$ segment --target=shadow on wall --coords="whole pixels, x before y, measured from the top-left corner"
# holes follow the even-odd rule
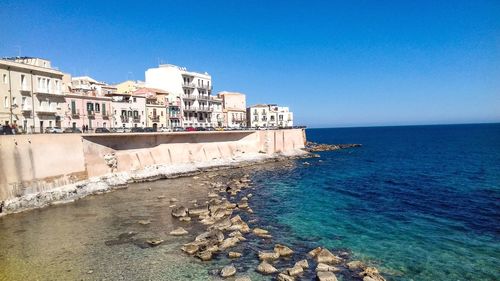
[[[224,133],[220,132],[208,133],[185,133],[163,134],[136,134],[132,135],[126,134],[125,135],[115,134],[99,135],[83,136],[84,140],[94,143],[116,150],[126,150],[133,149],[150,148],[158,146],[162,144],[187,143],[194,143],[233,142],[238,141],[254,133],[255,132],[249,132],[243,131],[241,132],[236,132]]]

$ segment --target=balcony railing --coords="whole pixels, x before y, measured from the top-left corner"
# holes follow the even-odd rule
[[[159,122],[160,120],[160,116],[158,115],[154,116],[149,116],[149,117],[152,121],[153,122]]]
[[[124,123],[128,123],[129,121],[129,117],[127,116],[122,115],[121,117],[120,115],[121,122]]]
[[[213,110],[213,108],[211,107],[199,107],[190,106],[183,108],[185,111],[193,111],[208,112],[212,112]]]
[[[175,102],[170,102],[169,105],[171,107],[180,107],[181,104],[180,101],[173,101]]]
[[[72,110],[71,112],[71,116],[75,118],[76,117],[77,119],[80,115],[80,110]]]
[[[30,105],[22,104],[21,107],[21,111],[32,111],[32,106]]]
[[[37,108],[36,111],[37,113],[48,114],[54,114],[56,113],[56,109],[55,108],[43,107],[39,107],[41,108]]]
[[[140,118],[138,117],[133,117],[133,122],[136,123],[140,123]]]
[[[209,90],[212,90],[212,86],[211,85],[207,85],[203,84],[205,85],[197,85],[197,88]]]
[[[93,111],[87,111],[87,116],[90,117],[95,117],[95,112]]]
[[[195,84],[193,83],[183,82],[183,87],[190,88],[195,88]]]
[[[180,117],[180,113],[170,113],[169,116],[169,118],[174,119],[179,119]]]

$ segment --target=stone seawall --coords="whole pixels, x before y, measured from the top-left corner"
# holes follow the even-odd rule
[[[237,165],[241,163],[259,161],[285,155],[295,155],[304,153],[305,133],[303,129],[282,130],[209,132],[102,134],[26,135],[0,136],[0,215],[41,207],[59,202],[71,201],[90,194],[105,192],[112,189],[122,187],[131,182],[170,177],[185,173],[190,173],[213,167]]]

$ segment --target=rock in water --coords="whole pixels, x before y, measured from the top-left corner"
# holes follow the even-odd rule
[[[236,274],[236,267],[235,269],[234,265],[229,265],[222,268],[222,269],[220,273],[221,277],[225,277],[224,278],[232,276]]]
[[[187,231],[183,228],[182,227],[178,227],[178,228],[170,232],[170,235],[178,236],[182,236],[183,235],[188,234],[188,231]]]
[[[295,266],[299,266],[303,268],[304,269],[310,268],[309,267],[309,265],[307,260],[306,259],[302,259],[304,260],[301,260],[295,263]]]
[[[147,225],[151,223],[151,221],[149,220],[139,220],[138,223],[142,225]]]
[[[295,252],[288,247],[283,245],[277,244],[276,244],[273,250],[281,256],[289,256],[293,254]]]
[[[361,270],[365,269],[366,267],[363,262],[359,261],[352,261],[348,263],[347,262],[347,266],[350,271],[354,271]]]
[[[278,270],[273,266],[267,262],[265,261],[264,261],[260,263],[257,268],[257,271],[263,274],[272,274],[278,272]]]
[[[212,252],[207,250],[204,251],[200,252],[197,255],[195,255],[203,261],[210,261],[212,258]]]
[[[339,272],[340,270],[339,268],[322,263],[319,263],[317,266],[316,271],[326,271],[335,272]]]
[[[284,273],[280,273],[277,277],[277,280],[280,281],[294,281],[295,279],[295,278],[288,275]]]
[[[243,255],[242,254],[238,252],[234,252],[230,251],[228,254],[228,257],[233,259],[235,258],[239,258]]]
[[[278,253],[274,252],[265,252],[259,251],[258,254],[258,256],[260,260],[269,261],[277,260],[280,256]]]
[[[186,216],[188,212],[188,210],[187,208],[183,206],[179,206],[179,207],[173,209],[172,212],[172,216],[177,218]]]
[[[195,244],[191,243],[187,244],[186,244],[181,247],[181,250],[191,255],[195,254],[199,249],[199,246]]]
[[[158,239],[151,239],[146,241],[149,245],[155,247],[153,246],[157,246],[162,243],[163,243],[164,240]]]
[[[337,281],[337,279],[334,273],[327,271],[319,271],[321,272],[317,272],[317,276],[319,281]]]
[[[321,251],[323,249],[320,247],[318,247],[314,249],[309,252],[308,251],[308,256],[313,257],[313,258],[317,256]]]
[[[287,269],[288,275],[292,276],[296,276],[302,274],[304,270],[303,269],[302,267],[298,265],[294,265],[294,267],[290,268]]]
[[[322,249],[316,257],[318,263],[336,264],[341,262],[342,261],[341,258],[338,257],[333,254],[327,249]]]
[[[373,267],[366,267],[366,269],[358,275],[363,278],[363,280],[367,279],[367,281],[386,281],[385,278],[382,277],[377,269]]]

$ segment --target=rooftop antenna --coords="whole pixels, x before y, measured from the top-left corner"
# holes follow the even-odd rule
[[[18,45],[14,45],[15,48],[16,46],[18,53],[18,57],[21,57],[21,50],[22,46]]]

